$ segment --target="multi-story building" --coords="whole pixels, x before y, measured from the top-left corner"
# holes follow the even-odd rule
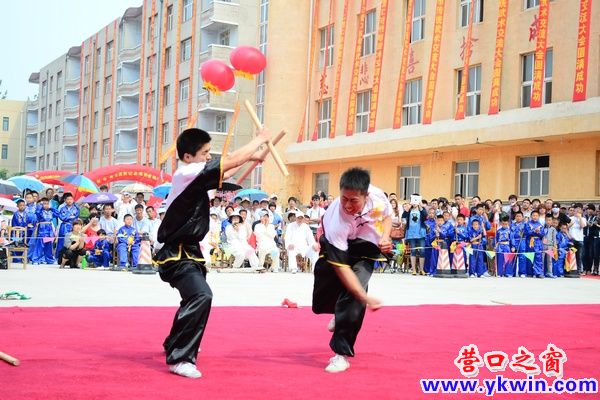
[[[231,127],[236,103],[255,98],[255,83],[238,77],[234,88],[217,96],[205,91],[198,71],[202,62],[214,58],[229,62],[230,51],[237,45],[258,45],[258,4],[253,0],[225,1],[193,0],[145,0],[141,7],[127,9],[123,15],[88,38],[55,61],[31,76],[30,82],[39,84],[38,100],[28,105],[28,120],[32,123],[27,132],[32,141],[44,139],[45,146],[29,149],[26,165],[28,171],[47,168],[70,169],[81,173],[107,165],[136,163],[156,167],[168,172],[174,171],[176,164],[174,155],[158,165],[180,132],[191,123],[208,131],[213,135],[212,150],[220,154],[228,129],[235,129],[231,150],[249,141],[254,131],[249,116],[241,112],[235,125]],[[65,89],[62,93],[57,92],[58,81]]]
[[[600,82],[597,72],[600,67],[600,8],[585,9],[592,1],[550,0],[548,15],[543,0],[486,1],[472,0],[356,0],[269,2],[267,71],[264,104],[265,125],[274,130],[285,127],[290,132],[282,143],[291,176],[285,180],[270,159],[263,167],[263,185],[268,191],[298,195],[305,201],[319,189],[335,195],[340,174],[351,165],[369,169],[374,184],[405,199],[417,191],[428,198],[460,194],[506,199],[509,194],[539,198],[597,200],[600,194]],[[463,101],[460,94],[465,64],[468,69]],[[465,61],[469,41],[472,51]],[[470,5],[475,5],[471,20]]]
[[[24,167],[24,160],[26,137],[25,139],[26,102],[22,101],[6,100],[0,99],[0,120],[2,124],[0,127],[0,170],[7,170],[9,176],[23,171]]]

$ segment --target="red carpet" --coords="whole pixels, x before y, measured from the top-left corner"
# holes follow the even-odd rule
[[[595,305],[533,306],[451,306],[387,307],[375,313],[368,313],[356,347],[357,354],[346,373],[329,375],[322,370],[331,354],[328,346],[327,315],[316,316],[308,309],[221,307],[213,308],[198,365],[204,376],[198,380],[186,379],[167,373],[161,343],[169,328],[175,308],[146,308],[124,307],[102,308],[0,308],[0,350],[19,358],[22,364],[16,368],[0,361],[0,399],[316,399],[320,398],[359,399],[486,398],[482,395],[423,395],[419,383],[419,378],[462,378],[453,362],[462,346],[471,343],[478,345],[480,352],[500,350],[511,356],[521,344],[538,356],[550,341],[566,351],[565,378],[599,377],[600,345],[597,335],[600,330],[600,307]],[[559,398],[555,395],[541,396],[501,395],[500,398]],[[594,398],[594,395],[561,395],[570,399]],[[484,366],[479,378],[494,378]],[[507,369],[505,377],[525,378]]]

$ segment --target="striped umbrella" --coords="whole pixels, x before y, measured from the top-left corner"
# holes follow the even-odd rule
[[[60,178],[60,182],[61,181],[70,185],[74,186],[77,192],[83,194],[95,193],[100,192],[96,186],[93,181],[86,177],[82,175],[77,174],[73,174]]]

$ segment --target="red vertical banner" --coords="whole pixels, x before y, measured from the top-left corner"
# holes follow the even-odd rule
[[[468,88],[469,74],[470,58],[472,51],[472,33],[475,4],[475,0],[470,0],[470,8],[468,26],[464,55],[464,62],[463,66],[460,90],[458,103],[455,115],[455,120],[462,120],[465,116],[466,100]]]
[[[402,124],[402,109],[404,98],[405,87],[408,64],[408,56],[410,47],[412,30],[412,22],[414,6],[414,0],[408,0],[404,37],[401,63],[396,98],[393,125],[393,129],[399,129]]]
[[[532,92],[530,106],[532,108],[536,108],[541,107],[543,101],[542,97],[544,80],[545,64],[545,58],[546,50],[549,14],[549,0],[540,0],[538,24],[539,23],[535,54],[534,59]]]
[[[362,46],[362,37],[364,33],[366,14],[366,0],[361,0],[361,5],[357,30],[357,36],[355,48],[350,94],[349,98],[346,131],[346,136],[350,136],[354,134],[356,108],[357,92],[359,73],[359,68]]]
[[[587,73],[588,66],[589,44],[589,37],[590,23],[592,0],[580,0],[580,8],[577,46],[574,89],[573,90],[573,102],[582,101],[586,99]]]
[[[137,164],[141,165],[142,157],[142,152],[144,129],[143,131],[144,102],[144,86],[145,76],[144,72],[145,64],[145,51],[147,36],[146,28],[147,0],[144,0],[142,7],[142,22],[141,45],[140,68],[140,81],[138,111],[138,124],[137,147]]]
[[[496,42],[494,56],[494,62],[492,76],[492,81],[490,99],[490,103],[488,113],[490,115],[497,114],[499,111],[500,93],[504,46],[506,33],[508,6],[508,0],[499,0],[499,10],[497,24]]]
[[[429,71],[427,81],[427,88],[425,94],[423,124],[431,124],[432,118],[432,114],[439,62],[440,55],[444,12],[445,0],[437,0],[434,24],[434,29],[430,60]]]
[[[340,36],[340,41],[336,63],[336,71],[334,87],[334,93],[332,101],[331,120],[330,138],[335,138],[337,119],[337,112],[339,99],[339,95],[343,57],[345,42],[345,36],[347,23],[349,0],[345,0]]]
[[[304,133],[306,125],[306,121],[309,104],[308,103],[310,99],[310,92],[312,88],[312,84],[313,70],[315,55],[316,43],[316,38],[318,31],[318,20],[319,12],[320,0],[315,0],[313,6],[314,6],[312,16],[312,28],[310,49],[309,58],[308,79],[307,93],[306,97],[305,108],[302,119],[301,124],[297,138],[297,142],[300,143],[304,140]]]
[[[380,83],[383,55],[384,49],[386,28],[388,12],[388,0],[381,0],[381,6],[377,37],[375,61],[371,99],[369,121],[368,132],[371,133],[375,131],[378,103]]]
[[[323,65],[319,83],[319,99],[317,105],[317,109],[315,117],[315,122],[311,140],[315,142],[318,138],[319,117],[320,109],[322,105],[324,95],[328,92],[326,83],[327,77],[327,72],[329,56],[329,46],[332,41],[334,13],[334,0],[330,0],[329,11],[328,24],[326,28],[326,33],[325,48],[323,60]]]

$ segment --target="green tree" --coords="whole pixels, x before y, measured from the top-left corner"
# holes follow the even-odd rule
[[[3,94],[2,92],[2,88],[1,90],[2,85],[2,81],[0,78],[0,99],[6,99],[7,95],[7,91],[5,90]]]
[[[4,179],[4,180],[8,178],[8,170],[6,169],[0,169],[0,179]]]

